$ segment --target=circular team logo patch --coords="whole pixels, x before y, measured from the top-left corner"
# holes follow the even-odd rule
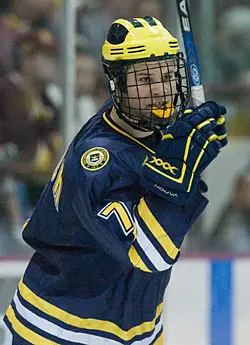
[[[106,165],[109,160],[109,154],[107,150],[101,147],[96,147],[91,149],[90,149],[83,154],[81,158],[81,164],[83,168],[90,171],[94,171],[98,170],[102,168]]]

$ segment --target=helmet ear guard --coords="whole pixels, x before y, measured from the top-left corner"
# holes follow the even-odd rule
[[[106,60],[103,60],[103,68],[104,72],[107,77],[109,81],[109,86],[111,94],[113,94],[114,91],[115,93],[116,88],[120,89],[122,92],[126,92],[126,85],[127,83],[126,78],[126,74],[125,69],[123,64],[117,63],[115,64],[118,66],[111,66],[104,61]],[[116,72],[119,71],[119,73]]]
[[[103,70],[105,74],[108,78],[111,78],[109,65],[106,63],[105,62],[103,59],[102,62]]]

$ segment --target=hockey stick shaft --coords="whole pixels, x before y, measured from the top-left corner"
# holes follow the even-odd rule
[[[176,0],[178,11],[178,15],[180,20],[182,36],[183,38],[186,56],[190,76],[191,86],[191,92],[194,105],[196,107],[205,101],[204,89],[203,88],[201,76],[200,69],[198,61],[196,48],[194,40],[192,28],[191,24],[190,13],[188,4],[188,0]]]

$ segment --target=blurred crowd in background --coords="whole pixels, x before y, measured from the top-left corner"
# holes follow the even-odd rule
[[[2,0],[0,7],[0,149],[0,255],[29,254],[31,250],[26,247],[21,238],[22,225],[31,213],[62,152],[61,118],[62,104],[60,44],[63,21],[61,0]],[[201,1],[190,0],[190,4],[198,51],[201,63],[207,97],[223,103],[229,108],[227,118],[230,142],[249,146],[241,158],[241,169],[236,169],[232,181],[227,185],[228,196],[221,206],[220,211],[208,229],[198,222],[185,247],[185,252],[250,253],[250,55],[250,1],[229,0],[213,1],[213,18],[205,16],[206,22],[199,11]],[[177,36],[179,35],[177,17],[173,16],[173,1],[167,0],[86,0],[77,2],[76,48],[76,76],[75,95],[76,99],[75,130],[72,137],[109,96],[106,81],[101,66],[101,48],[112,21],[119,17],[130,18],[148,15],[158,18]],[[206,27],[210,28],[213,36],[203,38],[202,32],[206,32]],[[230,165],[235,166],[235,155],[230,156]]]

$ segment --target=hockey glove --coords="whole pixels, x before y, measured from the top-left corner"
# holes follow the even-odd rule
[[[216,121],[216,129],[215,127],[214,131],[217,136],[217,141],[218,139],[222,147],[226,146],[228,142],[227,135],[226,125],[226,121],[224,116],[220,116]]]
[[[220,108],[220,116],[218,117],[216,117],[216,109],[217,105],[213,102],[209,101],[211,102],[207,102],[203,105],[207,104],[212,111],[214,111],[213,117],[215,118],[216,122],[216,126],[214,129],[214,131],[217,136],[217,141],[218,139],[222,147],[225,147],[227,144],[228,143],[226,126],[226,121],[224,116],[226,113],[227,112],[225,107],[223,106],[219,106]],[[191,114],[194,110],[194,108],[189,108],[184,112],[184,116],[187,114]],[[204,112],[205,108],[201,111]]]
[[[201,181],[200,176],[204,170],[215,158],[218,154],[222,146],[215,131],[218,119],[227,112],[223,106],[220,106],[213,102],[207,102],[193,110],[188,110],[182,119],[169,127],[163,137],[161,142],[157,148],[156,153],[147,155],[142,168],[142,172],[143,178],[141,182],[143,186],[155,193],[169,200],[178,204],[185,204],[188,199],[196,192]]]

